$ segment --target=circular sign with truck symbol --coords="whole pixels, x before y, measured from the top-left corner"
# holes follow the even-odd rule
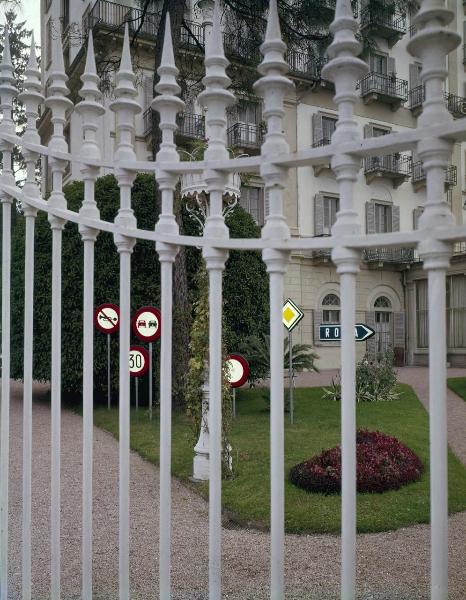
[[[226,359],[226,365],[228,370],[228,374],[227,379],[231,387],[235,388],[240,387],[246,382],[249,376],[249,365],[245,358],[238,354],[229,354]]]
[[[97,329],[103,333],[109,334],[116,333],[119,328],[119,307],[113,304],[107,303],[97,307],[94,312],[94,322]]]
[[[132,320],[132,328],[135,335],[143,342],[151,342],[159,338],[161,334],[161,315],[160,310],[154,307],[146,306],[137,310]]]
[[[149,353],[144,347],[140,346],[131,346],[129,352],[129,365],[130,375],[134,377],[140,377],[144,375],[147,371],[149,367]]]

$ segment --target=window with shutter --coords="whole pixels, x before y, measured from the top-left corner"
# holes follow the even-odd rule
[[[313,146],[317,146],[321,144],[321,141],[323,137],[323,133],[322,114],[320,113],[316,113],[312,115],[312,132]]]
[[[330,293],[325,296],[322,301],[322,324],[340,324],[340,300],[338,296],[334,293]]]
[[[418,63],[411,63],[409,66],[409,74],[410,88],[412,89],[421,85],[421,79],[420,74],[422,70],[422,66]]]
[[[324,196],[321,194],[316,194],[314,200],[314,236],[320,236],[324,235]]]
[[[270,212],[270,193],[269,191],[264,189],[264,219],[265,219],[269,216]]]
[[[336,216],[339,209],[339,198],[333,197],[329,197],[325,196],[323,199],[323,208],[324,212],[323,219],[323,235],[331,235],[331,229],[334,224],[336,220]]]
[[[428,304],[427,279],[423,279],[416,281],[416,330],[417,348],[428,348]]]
[[[387,60],[387,67],[388,75],[396,75],[396,67],[395,58],[391,57],[388,57]]]
[[[395,348],[405,348],[405,312],[393,312],[394,328],[393,327],[394,334],[394,340],[393,344]]]
[[[370,356],[375,357],[377,349],[377,345],[375,335],[366,341],[366,353]],[[375,332],[376,327],[375,322],[375,311],[369,311],[365,313],[365,324],[372,328]]]
[[[391,231],[400,231],[400,207],[395,205],[394,204],[391,208],[391,214],[392,218],[391,227]]]
[[[334,132],[336,127],[337,119],[323,115],[322,120],[322,145],[326,145],[330,144],[332,136]]]
[[[246,186],[241,186],[241,196],[239,202],[240,206],[247,212],[249,213],[257,224],[262,225],[263,223],[263,214],[261,198],[261,188]]]
[[[391,232],[393,224],[392,221],[392,217],[393,213],[391,205],[385,204],[374,203],[375,205],[374,209],[375,213],[375,233],[384,233]]]
[[[375,216],[375,203],[371,201],[366,202],[366,233],[371,234],[376,233]]]
[[[143,86],[144,100],[145,110],[150,109],[153,98],[153,77],[145,75],[143,79]]]
[[[421,215],[422,215],[424,210],[423,207],[418,207],[414,209],[413,210],[413,228],[414,230],[418,229],[419,225],[419,219]]]
[[[387,75],[388,67],[388,63],[387,56],[383,54],[375,53],[371,53],[369,63],[370,67],[370,71],[378,74]]]

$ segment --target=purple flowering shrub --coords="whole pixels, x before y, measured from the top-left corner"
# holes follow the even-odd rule
[[[404,485],[419,480],[424,470],[422,462],[414,452],[396,439],[383,433],[376,431],[358,430],[356,438],[357,470],[357,492],[381,492],[398,489]],[[289,476],[291,483],[309,492],[334,493],[341,493],[341,447],[338,445],[330,449],[324,450],[321,454],[296,465],[290,469]]]

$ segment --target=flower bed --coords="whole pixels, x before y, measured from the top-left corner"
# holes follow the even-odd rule
[[[425,467],[414,452],[396,439],[378,431],[372,432],[360,429],[357,433],[356,442],[357,466],[357,492],[383,492],[389,490],[395,490],[407,484],[419,480]],[[339,444],[331,449],[324,450],[321,454],[296,465],[290,469],[289,478],[293,484],[309,492],[334,493],[341,493],[341,448]]]

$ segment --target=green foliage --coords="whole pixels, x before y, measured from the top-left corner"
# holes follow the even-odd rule
[[[397,381],[396,376],[396,372],[393,366],[394,357],[392,349],[380,355],[380,360],[376,361],[370,359],[366,354],[356,367],[356,398],[357,402],[373,402],[390,401],[395,400],[398,396],[396,389]],[[341,401],[341,383],[332,379],[332,385],[324,389],[324,398],[336,401]]]
[[[466,401],[466,377],[458,377],[456,378],[448,378],[447,382],[448,388],[449,388]]]
[[[232,250],[227,261],[223,280],[224,312],[224,339],[228,352],[237,352],[243,340],[250,335],[265,333],[269,326],[269,311],[268,276],[259,251],[238,251]],[[260,227],[256,225],[253,219],[241,206],[237,205],[227,217],[226,222],[232,238],[252,238],[260,236]],[[188,285],[191,292],[191,299],[194,303],[198,296],[198,287],[195,280],[201,259],[201,250],[193,247],[186,249],[186,257],[188,276]],[[200,235],[200,227],[190,216],[184,207],[182,214],[182,229],[184,234],[193,236]]]
[[[62,274],[62,388],[64,392],[79,394],[82,388],[82,313],[83,291],[83,247],[77,225],[68,222],[63,233]],[[35,380],[50,381],[51,341],[51,275],[52,237],[46,214],[40,212],[36,222],[35,251],[34,321],[34,357],[33,372]],[[24,218],[19,216],[13,231],[12,246],[12,314],[20,317],[12,320],[12,378],[21,379],[23,375],[23,326],[24,286]],[[143,305],[159,305],[159,265],[154,244],[148,241],[137,241],[132,258],[131,311]],[[112,235],[101,231],[96,243],[95,254],[95,306],[108,302],[119,304],[119,258]],[[140,228],[154,229],[155,219],[154,194],[156,185],[150,175],[137,175],[132,192],[132,204]],[[115,176],[109,175],[97,179],[95,197],[103,220],[114,221],[119,205],[119,190]],[[106,394],[107,384],[107,336],[95,330],[94,343],[94,374],[96,394]],[[70,210],[79,211],[83,198],[83,182],[73,182],[64,189]],[[118,335],[113,335],[111,341],[112,388],[114,392],[118,389]],[[144,390],[149,381],[146,376],[140,386],[141,397],[148,397]],[[154,342],[154,364],[157,364],[158,344]],[[159,388],[155,383],[157,376],[154,369],[154,392]]]
[[[202,422],[206,420],[202,405],[203,386],[208,379],[209,343],[209,298],[208,277],[204,261],[202,261],[196,278],[199,295],[194,307],[194,317],[191,332],[189,370],[187,375],[186,392],[186,409],[191,423],[193,434],[193,441],[197,442]],[[227,381],[226,366],[223,367],[222,404],[222,471],[224,478],[232,475],[229,466],[230,451],[229,436],[232,418],[232,398],[231,389]],[[225,364],[227,353],[223,346],[223,366]]]
[[[241,345],[240,350],[248,360],[250,368],[249,382],[253,382],[270,377],[270,337],[267,333],[261,335],[252,335],[245,339]],[[293,372],[300,372],[304,370],[315,371],[319,371],[314,362],[319,356],[312,350],[312,346],[308,344],[294,344],[292,348]],[[284,340],[284,369],[288,369],[289,365],[289,340],[287,336]]]

